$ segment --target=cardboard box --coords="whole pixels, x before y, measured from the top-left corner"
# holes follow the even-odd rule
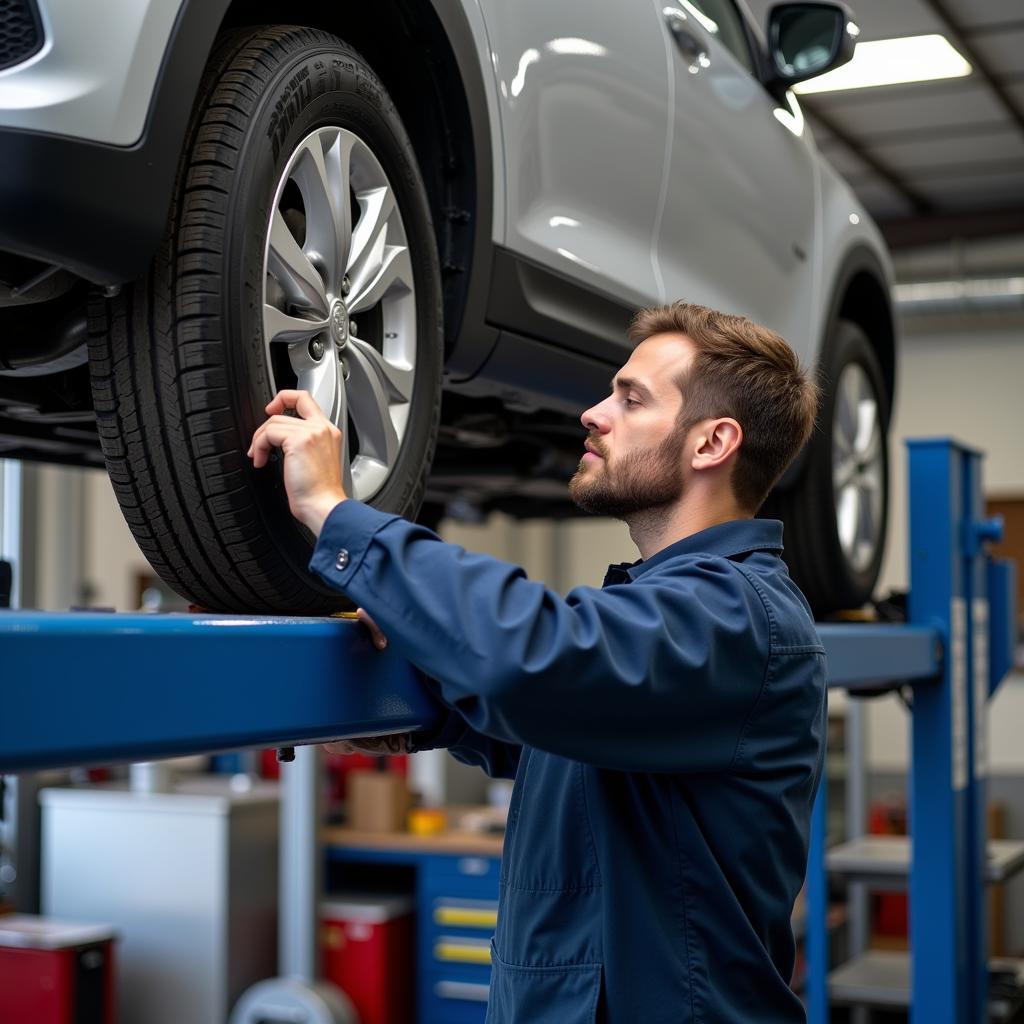
[[[388,772],[361,771],[351,773],[348,779],[348,823],[351,828],[358,831],[389,832],[404,831],[407,813],[410,807],[410,796],[405,778]]]

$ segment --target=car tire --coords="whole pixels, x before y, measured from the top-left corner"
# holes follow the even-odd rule
[[[282,386],[308,387],[346,435],[345,475],[349,493],[391,513],[416,516],[437,439],[443,350],[441,277],[427,196],[408,136],[382,84],[358,53],[328,32],[278,25],[233,33],[220,40],[208,65],[194,110],[164,239],[147,275],[114,297],[96,296],[90,310],[90,365],[95,409],[106,463],[123,514],[152,567],[176,591],[205,610],[320,615],[344,606],[345,598],[312,576],[307,567],[315,538],[289,514],[279,458],[256,472],[245,454],[268,401]]]
[[[890,398],[878,357],[862,328],[849,321],[839,320],[826,346],[821,367],[822,395],[817,427],[810,441],[800,477],[792,488],[775,494],[764,511],[780,516],[785,522],[785,556],[790,572],[819,618],[840,610],[859,608],[871,598],[883,559],[888,511],[888,434]]]

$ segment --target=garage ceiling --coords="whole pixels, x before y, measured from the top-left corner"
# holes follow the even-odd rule
[[[881,226],[892,248],[919,246],[955,237],[970,238],[1024,232],[1024,3],[1020,0],[850,0],[863,41],[935,33],[944,35],[974,68],[965,78],[815,94],[799,98],[822,152],[849,183]],[[747,6],[762,26],[774,0],[747,0]]]

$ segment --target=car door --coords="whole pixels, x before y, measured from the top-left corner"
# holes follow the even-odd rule
[[[658,259],[668,299],[683,299],[746,315],[777,330],[808,361],[816,356],[816,343],[812,338],[811,311],[815,308],[818,188],[816,157],[796,105],[781,108],[757,80],[748,34],[733,0],[666,0],[660,9],[673,45],[673,135],[668,194],[657,243]]]
[[[602,292],[624,305],[636,306],[662,300],[655,266],[654,241],[669,139],[669,56],[659,3],[649,0],[621,0],[597,5],[590,0],[481,0],[498,85],[507,180],[506,233],[496,242],[544,267]]]

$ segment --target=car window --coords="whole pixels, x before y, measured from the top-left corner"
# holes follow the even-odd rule
[[[703,26],[725,46],[748,71],[754,73],[754,63],[740,13],[730,0],[679,0],[681,6],[688,9],[697,16]]]

